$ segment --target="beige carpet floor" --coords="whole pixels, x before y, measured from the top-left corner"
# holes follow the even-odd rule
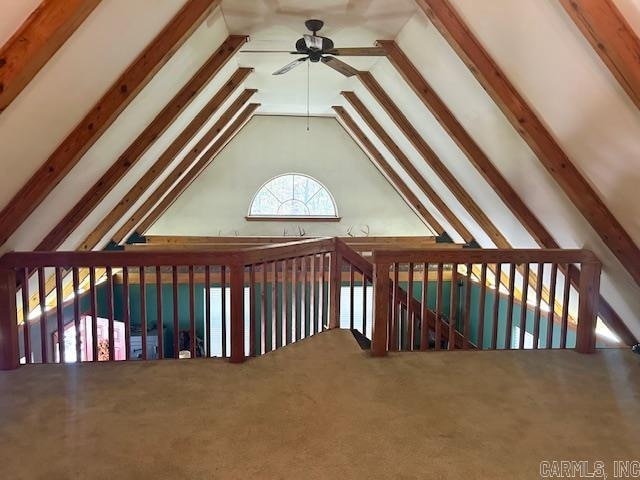
[[[402,353],[375,360],[359,349],[349,331],[331,331],[237,366],[217,360],[194,360],[105,364],[27,366],[12,372],[0,372],[0,478],[5,479],[321,479],[421,479],[425,478],[478,479],[538,478],[541,460],[603,460],[612,471],[612,460],[640,459],[640,358],[626,351],[610,350],[587,356],[568,351]]]

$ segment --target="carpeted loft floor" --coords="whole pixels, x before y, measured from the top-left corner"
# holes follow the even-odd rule
[[[251,478],[334,479],[410,479],[414,478],[489,479],[538,478],[541,460],[597,460],[640,459],[640,358],[626,351],[608,350],[588,357],[569,351],[403,353],[377,360],[360,350],[349,331],[331,331],[238,366],[215,360],[172,361],[66,366],[28,366],[13,372],[0,372],[0,479],[247,479]]]

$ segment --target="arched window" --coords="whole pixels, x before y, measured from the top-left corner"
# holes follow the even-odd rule
[[[316,218],[329,220],[338,218],[337,209],[333,197],[323,185],[314,179],[304,174],[292,173],[278,176],[270,180],[261,187],[253,198],[249,211],[248,219]]]

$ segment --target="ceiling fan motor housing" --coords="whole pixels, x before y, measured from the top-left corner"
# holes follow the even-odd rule
[[[314,34],[322,29],[324,25],[324,22],[320,20],[314,19],[310,19],[305,22],[305,26],[312,32],[314,33]]]

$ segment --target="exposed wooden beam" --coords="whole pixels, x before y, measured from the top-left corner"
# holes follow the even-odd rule
[[[441,180],[446,187],[452,192],[460,203],[498,248],[513,248],[507,240],[489,218],[427,143],[376,80],[370,72],[359,72],[358,77],[362,83],[387,113],[397,127],[410,142],[425,161]]]
[[[91,250],[100,242],[127,212],[136,201],[158,178],[174,160],[175,158],[197,134],[205,124],[242,83],[253,70],[246,68],[242,68],[237,70],[231,78],[216,94],[162,154],[154,164],[122,198],[118,203],[101,221],[79,246],[78,250]],[[187,155],[195,155],[207,146],[199,143]],[[249,93],[245,92],[241,97],[248,98]],[[250,91],[252,95],[256,91]]]
[[[44,0],[5,44],[0,50],[0,112],[4,111],[29,83],[41,69],[83,22],[102,0]]]
[[[464,128],[431,86],[394,41],[381,40],[376,43],[385,50],[388,59],[422,102],[438,121],[451,138],[466,155],[470,161],[487,182],[539,245],[544,248],[556,249],[560,247],[546,228],[537,218],[490,160],[480,147]],[[619,336],[628,345],[636,343],[635,338],[615,311],[601,295],[600,302],[601,310],[600,315],[606,325]],[[575,288],[579,288],[579,270],[575,266],[569,274],[572,284]]]
[[[447,221],[461,236],[467,242],[471,242],[474,238],[464,225],[449,208],[446,204],[428,183],[409,159],[399,147],[391,138],[377,121],[368,109],[364,105],[354,92],[342,92],[342,94],[368,126],[382,142],[402,167]]]
[[[115,120],[118,116],[199,25],[206,19],[214,7],[218,6],[221,0],[189,0],[181,10],[125,71],[98,102],[11,200],[0,213],[0,245],[4,243],[39,205]]]
[[[551,235],[506,180],[480,147],[464,128],[431,86],[427,82],[417,69],[395,42],[381,40],[376,43],[385,50],[388,59],[423,103],[487,182],[539,245],[549,248],[559,248]]]
[[[561,4],[608,68],[634,103],[640,110],[640,40],[619,11],[612,0],[560,0]]]
[[[417,3],[487,91],[573,203],[637,282],[640,285],[640,249],[598,196],[595,191],[574,165],[548,130],[466,25],[447,0],[416,0]]]
[[[247,106],[211,146],[207,150],[200,158],[187,172],[181,179],[174,184],[170,190],[140,224],[137,228],[143,233],[147,231],[157,220],[188,188],[209,165],[213,162],[216,157],[224,148],[242,129],[250,119],[255,111],[261,105],[257,103],[252,103]],[[140,218],[144,217],[142,211],[135,214]],[[158,189],[159,193],[163,194],[167,191]]]
[[[338,106],[333,106],[334,110],[340,119],[344,124],[347,131],[352,136],[360,143],[367,154],[386,177],[395,190],[402,196],[405,201],[429,227],[434,229],[440,235],[444,234],[444,229],[436,219],[432,215],[397,173],[389,164],[384,157],[371,141],[358,126],[353,119],[348,113],[344,107]]]
[[[53,228],[36,249],[42,251],[55,251],[131,169],[151,146],[167,129],[204,88],[220,71],[247,40],[247,36],[230,36],[213,54],[191,79],[174,97],[132,143],[101,178],[86,193],[58,224]]]

